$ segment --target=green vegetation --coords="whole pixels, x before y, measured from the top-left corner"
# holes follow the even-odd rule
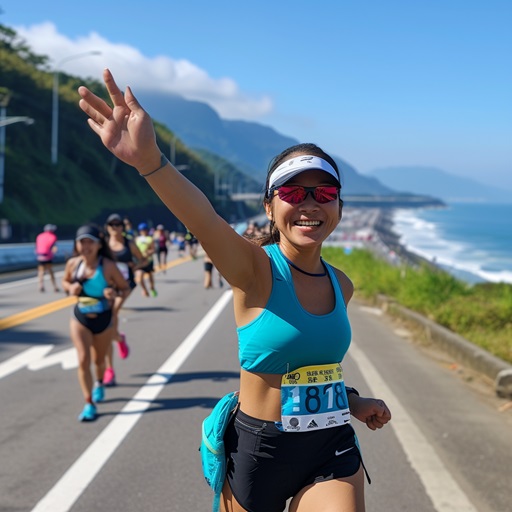
[[[22,122],[6,126],[4,200],[0,205],[0,219],[7,219],[13,228],[13,238],[9,242],[33,241],[45,223],[57,224],[60,239],[73,236],[77,226],[90,221],[101,223],[114,211],[131,218],[135,223],[143,220],[157,224],[162,222],[170,230],[185,229],[162,203],[153,191],[135,171],[112,156],[87,124],[85,115],[78,107],[78,86],[83,84],[107,100],[105,88],[100,82],[90,79],[84,80],[59,72],[59,129],[58,162],[55,166],[51,162],[52,102],[53,74],[48,57],[35,55],[22,39],[11,29],[0,24],[0,99],[5,102],[6,116],[25,116],[35,120],[29,127]],[[186,166],[186,176],[199,187],[213,203],[218,213],[229,221],[256,213],[253,209],[237,203],[224,196],[219,201],[214,192],[214,170],[207,156],[200,155],[188,148],[165,126],[155,123],[158,144],[163,150],[170,147],[172,139],[175,149],[175,164]],[[234,168],[234,181],[238,171]]]
[[[380,259],[368,250],[354,250],[348,255],[340,248],[326,247],[322,253],[325,260],[346,272],[355,284],[356,292],[366,299],[371,300],[382,294],[392,298],[402,305],[423,315],[453,331],[500,358],[512,363],[512,285],[503,283],[498,284],[484,283],[469,285],[440,270],[433,269],[426,265],[415,268],[408,266],[395,267]]]
[[[26,116],[35,119],[34,125],[12,124],[6,130],[4,201],[0,205],[0,219],[7,219],[13,227],[14,241],[33,241],[44,223],[58,224],[60,238],[71,237],[79,224],[89,221],[101,223],[113,210],[130,217],[135,223],[144,220],[164,223],[170,230],[183,228],[139,175],[110,154],[86,123],[85,116],[78,107],[77,87],[83,83],[106,100],[106,94],[102,84],[93,80],[81,80],[61,72],[59,82],[59,160],[57,165],[51,165],[52,72],[47,57],[34,54],[13,30],[0,24],[0,99],[6,106],[6,116]],[[324,257],[338,267],[344,269],[354,282],[358,293],[369,299],[381,293],[445,326],[507,361],[512,362],[512,285],[480,284],[469,286],[443,272],[427,267],[392,267],[369,252],[357,250],[348,255],[339,249],[325,248]],[[219,213],[228,220],[253,215],[259,208],[258,204],[244,210],[224,195],[215,197],[215,176],[224,183],[238,171],[229,163],[207,152],[197,153],[184,146],[167,127],[155,122],[157,138],[160,148],[169,148],[172,140],[175,147],[175,165],[187,165],[187,175],[210,199]]]

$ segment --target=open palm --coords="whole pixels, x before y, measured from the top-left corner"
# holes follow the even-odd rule
[[[89,125],[98,135],[107,149],[124,162],[135,167],[142,173],[145,169],[156,168],[160,160],[160,152],[156,144],[155,134],[151,118],[138,102],[128,86],[124,95],[118,87],[110,71],[105,69],[103,76],[113,107],[108,104],[82,85],[78,90],[81,97],[79,106],[89,117],[88,121]]]

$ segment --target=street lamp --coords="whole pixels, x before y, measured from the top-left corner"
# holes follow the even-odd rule
[[[175,151],[176,145],[175,136],[173,135],[171,135],[170,144],[170,162],[173,166],[174,165],[175,159]]]
[[[54,69],[53,76],[53,89],[52,112],[52,122],[51,145],[51,161],[53,165],[57,164],[58,158],[58,120],[59,98],[58,92],[60,67],[64,62],[92,55],[100,55],[101,51],[89,51],[67,57],[58,62]]]
[[[3,202],[4,190],[5,157],[5,127],[8,125],[20,122],[23,122],[29,125],[34,123],[34,120],[31,118],[23,116],[15,116],[5,117],[5,106],[1,104],[0,111],[0,204]]]
[[[12,116],[8,117],[0,117],[0,127],[3,127],[12,124],[20,122],[25,122],[25,124],[30,125],[34,123],[34,119],[24,116]]]
[[[188,164],[176,165],[175,164],[175,153],[176,143],[175,136],[173,135],[171,136],[170,147],[170,162],[176,170],[180,171],[181,172],[190,169],[190,167]]]

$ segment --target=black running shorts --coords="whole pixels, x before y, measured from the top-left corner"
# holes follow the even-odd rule
[[[354,475],[358,470],[362,462],[354,431],[350,424],[321,430],[296,433],[279,431],[274,422],[266,422],[249,416],[239,410],[228,426],[224,439],[228,459],[227,480],[237,502],[249,512],[282,512],[286,506],[286,501],[305,487],[311,484]]]
[[[102,333],[104,331],[112,325],[112,310],[108,310],[94,315],[89,315],[82,313],[76,304],[73,312],[75,319],[94,334],[94,335]]]

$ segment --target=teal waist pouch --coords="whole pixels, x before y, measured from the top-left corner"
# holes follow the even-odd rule
[[[238,405],[238,392],[231,392],[220,399],[211,412],[202,423],[202,438],[199,450],[201,455],[203,474],[207,483],[211,487],[215,494],[213,505],[213,512],[218,512],[220,507],[220,497],[225,479],[227,463],[224,444],[224,435],[228,424]]]

